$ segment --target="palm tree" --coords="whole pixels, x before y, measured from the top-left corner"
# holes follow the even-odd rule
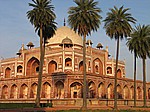
[[[117,110],[117,72],[118,64],[119,48],[119,42],[120,38],[121,40],[125,37],[128,37],[130,34],[132,28],[130,24],[130,22],[133,23],[135,23],[136,20],[132,17],[130,13],[128,13],[126,12],[130,9],[128,8],[124,9],[124,7],[123,6],[118,9],[115,5],[113,10],[113,8],[110,9],[110,12],[107,13],[107,16],[104,21],[105,22],[104,27],[106,30],[106,34],[112,39],[118,40],[117,41],[116,58],[115,76],[114,81],[115,79],[114,83],[115,81],[114,88],[114,110]]]
[[[50,22],[53,22],[56,17],[53,11],[54,11],[54,9],[53,5],[50,5],[51,1],[51,0],[32,0],[33,3],[28,3],[30,4],[28,5],[33,7],[33,9],[27,12],[27,16],[30,21],[33,26],[34,24],[34,26],[36,30],[39,29],[40,31],[40,64],[39,68],[38,83],[37,94],[35,104],[36,107],[40,107],[40,98],[41,86],[42,78],[43,66],[44,58],[44,54],[43,50],[44,52],[43,39],[43,35],[42,30],[43,32],[43,26],[47,26],[48,25],[52,23]]]
[[[143,102],[144,100],[143,104],[144,102],[144,107],[146,107],[146,65],[145,61],[146,63],[146,58],[149,57],[150,57],[150,27],[148,24],[147,26],[143,25],[143,26],[140,25],[136,27],[131,34],[131,43],[133,46],[130,48],[128,49],[132,49],[132,48],[134,45],[134,52],[136,52],[136,56],[140,57],[141,59],[142,57],[143,65],[143,95],[144,99]]]
[[[44,44],[43,42],[44,48],[44,55],[45,53],[45,45],[47,42],[47,40],[55,35],[55,32],[57,28],[56,23],[57,25],[57,23],[53,21],[48,25],[47,26],[45,25],[44,24],[42,32],[43,34],[42,33]],[[38,34],[40,37],[40,29],[39,29],[39,28],[35,30],[37,31],[38,30]]]
[[[135,33],[133,29],[133,32],[131,34],[131,38],[128,38],[127,43],[126,43],[128,47],[132,54],[133,51],[134,53],[134,107],[136,107],[136,58],[138,57],[137,52],[138,54],[138,47],[139,49],[138,45],[137,45],[139,40],[138,39],[135,35],[134,33]]]
[[[70,7],[68,13],[69,14],[68,18],[68,22],[72,29],[73,29],[76,33],[77,31],[80,36],[83,36],[83,78],[84,82],[83,91],[83,109],[85,109],[87,108],[86,93],[87,95],[86,87],[87,83],[86,85],[86,56],[85,58],[86,54],[86,45],[85,47],[86,40],[86,36],[90,35],[92,31],[97,31],[98,27],[99,29],[100,23],[100,19],[102,18],[99,14],[101,11],[101,9],[97,7],[98,3],[93,0],[74,0],[74,2],[75,2],[77,6],[75,7]]]

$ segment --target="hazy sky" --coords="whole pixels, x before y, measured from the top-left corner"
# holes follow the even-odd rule
[[[39,38],[35,32],[33,27],[30,23],[26,16],[26,12],[30,10],[32,8],[27,4],[33,0],[0,0],[0,58],[6,58],[15,57],[16,55],[21,46],[21,44],[25,44],[26,46],[29,41],[32,41],[35,45],[37,48],[39,45]],[[137,19],[137,21],[136,25],[143,24],[147,25],[150,24],[150,0],[95,0],[100,2],[99,3],[98,7],[100,7],[102,11],[101,15],[105,20],[106,14],[109,10],[109,8],[113,8],[115,6],[120,7],[124,4],[124,8],[130,8],[130,13],[131,13],[133,17]],[[104,48],[107,46],[109,47],[109,51],[111,55],[115,57],[116,42],[108,37],[105,32],[105,29],[103,29],[104,24],[102,21],[100,29],[96,32],[92,33],[92,35],[87,38],[92,40],[94,44],[93,45],[94,48],[98,43],[99,42],[103,44]],[[52,0],[52,4],[53,4],[55,8],[55,12],[57,17],[56,22],[58,23],[58,27],[63,26],[63,21],[65,17],[67,21],[67,16],[68,16],[67,12],[69,7],[71,6],[75,6],[75,3],[71,0]],[[133,78],[133,54],[131,54],[126,46],[126,41],[125,39],[121,41],[120,46],[120,55],[119,59],[127,61],[126,62],[126,77],[131,78]],[[141,80],[142,80],[142,63],[141,59],[138,59],[137,66],[138,71],[137,72],[137,78]],[[150,81],[150,59],[147,59],[147,80]],[[135,26],[134,24],[133,27]]]

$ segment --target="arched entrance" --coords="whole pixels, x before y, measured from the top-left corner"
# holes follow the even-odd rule
[[[118,83],[117,88],[117,95],[118,99],[122,99],[123,98],[122,95],[121,91],[121,87]]]
[[[59,99],[62,98],[64,98],[64,84],[60,81],[59,81],[55,83],[55,97]]]
[[[107,97],[108,99],[112,99],[114,95],[113,92],[113,85],[111,84],[109,84],[107,88]]]
[[[94,82],[92,80],[88,85],[89,89],[88,87],[89,91],[88,89],[88,97],[91,98],[95,98],[96,96],[96,87]]]
[[[1,95],[2,99],[8,99],[8,86],[6,85],[5,84],[2,88],[2,97]]]
[[[28,86],[26,84],[22,84],[24,85],[21,85],[20,92],[20,98],[22,98],[27,99],[28,97]]]
[[[35,83],[31,85],[31,90],[30,97],[32,98],[36,98],[37,90],[37,84]]]
[[[17,99],[18,89],[16,85],[13,85],[11,88],[10,94],[10,98],[12,98]]]
[[[142,91],[140,87],[137,87],[137,99],[142,99]]]
[[[71,98],[82,98],[83,93],[83,89],[82,85],[78,82],[75,82],[70,85],[70,90]]]
[[[129,99],[129,88],[126,86],[124,86],[123,90],[123,94],[124,98],[123,96],[124,99]]]
[[[134,99],[134,88],[135,87],[131,86],[130,91],[130,98],[133,99]]]
[[[42,98],[50,98],[51,89],[51,85],[47,82],[45,82],[42,87]]]
[[[100,83],[98,87],[98,97],[101,98],[106,98],[105,90],[104,85],[103,83]]]

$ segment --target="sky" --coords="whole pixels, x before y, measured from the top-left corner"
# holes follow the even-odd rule
[[[22,44],[27,45],[28,42],[32,41],[37,48],[39,45],[39,38],[37,34],[35,32],[34,28],[29,21],[25,13],[33,8],[29,7],[28,3],[32,3],[32,0],[0,0],[0,59],[7,58],[16,57],[16,52],[20,49]],[[91,39],[93,43],[93,47],[97,47],[96,46],[100,41],[104,47],[105,49],[107,45],[109,49],[109,54],[110,54],[112,55],[110,56],[115,58],[116,50],[116,41],[111,39],[107,36],[105,32],[103,20],[106,18],[106,13],[109,12],[109,9],[114,7],[115,6],[119,7],[124,6],[124,8],[131,8],[128,12],[132,14],[133,17],[137,19],[137,20],[136,24],[132,24],[133,28],[138,25],[141,24],[141,25],[145,24],[146,25],[150,24],[150,0],[94,0],[99,2],[98,6],[103,11],[99,14],[104,18],[102,18],[100,27],[97,32],[93,32],[91,35],[87,37],[87,39]],[[67,21],[68,14],[67,14],[69,7],[74,6],[75,6],[75,3],[71,0],[52,0],[52,5],[54,5],[55,9],[54,11],[56,15],[56,20],[58,28],[62,26],[63,26],[64,17]],[[126,39],[125,39],[121,41],[120,46],[119,60],[125,60],[126,68],[126,77],[128,78],[132,78],[133,80],[133,54],[130,53],[126,45]],[[137,63],[137,78],[138,80],[142,80],[142,60],[138,58]],[[150,82],[150,59],[147,59],[146,63],[146,67],[147,81]]]

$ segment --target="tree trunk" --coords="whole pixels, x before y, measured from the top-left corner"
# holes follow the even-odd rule
[[[145,62],[146,58],[143,58],[143,91],[144,105],[142,106],[146,107],[147,106],[146,103],[146,63]]]
[[[40,97],[41,89],[42,77],[43,69],[44,55],[44,51],[43,53],[44,49],[43,42],[42,29],[42,24],[40,27],[40,63],[39,68],[38,81],[37,94],[36,96],[35,107],[40,107]]]
[[[117,40],[117,45],[116,58],[116,63],[115,72],[114,85],[114,110],[117,110],[117,75],[118,63],[119,49],[119,36]]]
[[[134,107],[136,107],[136,52],[134,52]]]
[[[86,78],[86,35],[84,35],[83,40],[83,105],[82,109],[86,111],[87,107],[87,99],[86,98],[87,94],[86,87],[87,89]]]

